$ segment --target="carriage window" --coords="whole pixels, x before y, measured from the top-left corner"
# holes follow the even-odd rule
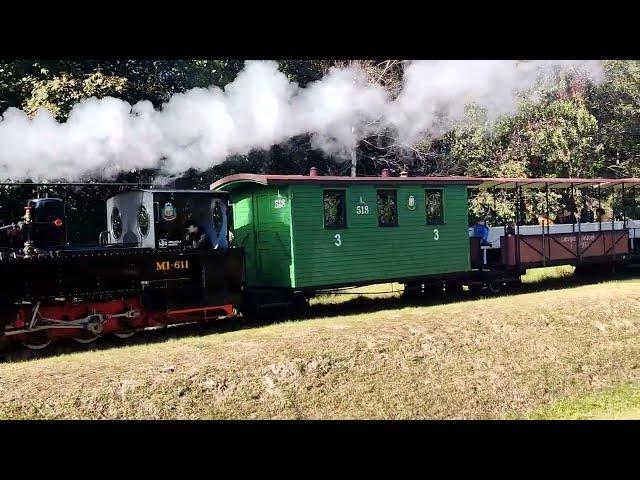
[[[380,227],[392,227],[398,225],[397,208],[397,194],[395,190],[377,190],[378,221]]]
[[[122,234],[122,221],[120,213],[118,207],[113,207],[111,214],[111,220],[112,234],[116,240],[120,238]]]
[[[345,192],[341,190],[326,190],[323,192],[324,212],[324,228],[346,228]]]
[[[426,222],[428,224],[440,224],[444,223],[443,212],[443,191],[439,189],[425,189]]]
[[[144,237],[146,237],[149,231],[149,216],[147,211],[144,205],[140,205],[138,213],[138,223],[140,234]]]

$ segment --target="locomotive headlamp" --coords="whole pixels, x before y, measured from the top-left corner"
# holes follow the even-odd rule
[[[53,222],[56,227],[61,227],[63,223],[61,219],[57,218],[59,219],[57,219]]]

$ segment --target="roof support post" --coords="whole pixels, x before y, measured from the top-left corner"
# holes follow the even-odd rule
[[[606,254],[606,247],[603,236],[602,235],[602,216],[599,212],[598,214],[599,232],[602,239],[603,251],[603,256],[607,255]],[[599,184],[598,187],[598,209],[600,212],[602,208],[601,197],[601,188]]]
[[[615,226],[615,201],[614,194],[615,192],[613,184],[611,187],[611,206],[612,210],[611,221],[611,230],[612,234],[611,239],[612,243],[611,252],[610,256],[613,257],[611,258],[615,257],[615,240],[614,236]]]
[[[546,224],[547,228],[547,234],[549,234],[550,212],[549,192],[548,183],[545,183],[545,188],[546,208],[546,214],[547,220]]]
[[[516,181],[515,185],[516,189],[516,209],[517,213],[516,224],[515,240],[516,250],[516,263],[519,271],[521,267],[520,236],[519,228],[521,221],[522,223],[523,214],[521,206],[522,200],[522,192]]]
[[[600,211],[602,207],[601,206],[601,188],[599,184],[597,188],[598,204],[598,210]],[[601,232],[602,226],[601,216],[599,212],[598,215],[599,229]]]
[[[519,192],[519,188],[517,182],[515,183],[516,203],[516,225],[517,227],[521,220],[521,209]]]
[[[577,211],[575,212],[573,211],[578,209],[575,207],[574,190],[574,186],[572,182],[570,185],[570,212],[572,219],[572,232],[575,233],[576,215]]]
[[[548,236],[550,233],[550,222],[549,199],[549,189],[548,182],[545,182],[545,186],[546,208],[546,217],[547,239],[547,245],[548,243]],[[547,250],[545,243],[544,232],[545,225],[543,224],[542,228],[543,232],[543,265],[546,266]]]
[[[622,212],[623,224],[623,228],[626,228],[627,222],[626,216],[625,199],[625,186],[623,182],[621,187],[622,205]]]
[[[496,199],[496,195],[495,190],[496,192],[495,185],[492,189],[493,201],[493,207],[496,223],[497,225],[497,218],[498,218],[497,214]]]

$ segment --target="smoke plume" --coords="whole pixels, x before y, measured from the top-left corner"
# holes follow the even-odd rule
[[[173,96],[159,110],[146,100],[133,105],[113,97],[84,99],[74,106],[65,122],[57,122],[48,110],[40,109],[32,119],[19,109],[9,108],[3,113],[0,123],[0,178],[40,180],[54,178],[76,179],[88,176],[107,178],[121,171],[144,168],[159,168],[165,175],[177,175],[191,168],[202,170],[222,162],[231,155],[247,153],[255,149],[267,149],[300,134],[312,134],[313,146],[331,155],[343,156],[363,137],[384,131],[392,132],[399,142],[409,144],[427,135],[440,135],[463,117],[465,105],[475,103],[485,108],[489,119],[516,113],[519,93],[537,84],[546,72],[581,68],[596,82],[603,78],[602,64],[596,61],[413,61],[405,68],[402,88],[397,98],[391,98],[382,87],[368,82],[365,73],[355,68],[331,69],[324,78],[302,89],[279,71],[276,61],[248,61],[235,80],[224,88],[196,88]]]

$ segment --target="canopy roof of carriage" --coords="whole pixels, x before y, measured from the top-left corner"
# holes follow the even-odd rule
[[[552,189],[585,188],[589,187],[605,189],[612,188],[631,188],[640,187],[640,178],[627,178],[615,179],[597,178],[593,179],[579,178],[481,178],[481,183],[474,185],[469,185],[477,188],[486,189],[498,188],[503,189],[530,188],[547,188]]]

